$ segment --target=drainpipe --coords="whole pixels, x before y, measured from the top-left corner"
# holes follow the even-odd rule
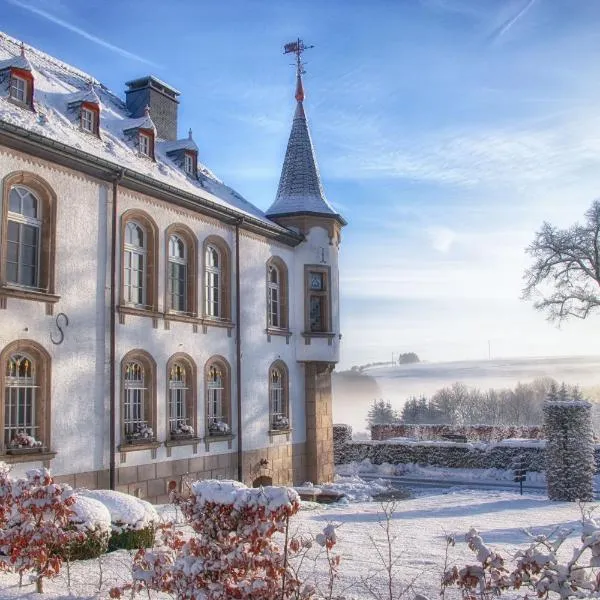
[[[109,474],[110,490],[116,490],[116,463],[115,459],[116,433],[115,427],[116,415],[115,365],[116,351],[116,297],[117,283],[116,268],[117,234],[117,200],[119,183],[123,176],[122,168],[112,180],[112,203],[111,226],[110,271],[111,292],[110,305],[110,330],[109,334],[110,340],[109,363],[109,397],[110,401],[109,416],[109,447],[110,453]]]
[[[237,394],[237,454],[238,467],[237,472],[239,481],[243,481],[243,473],[242,428],[242,398],[241,361],[242,357],[241,348],[241,307],[240,284],[240,249],[239,230],[240,226],[243,222],[243,218],[236,220],[235,230],[236,262],[236,376],[237,384],[236,388]]]

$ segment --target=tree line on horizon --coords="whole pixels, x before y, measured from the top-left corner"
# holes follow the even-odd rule
[[[485,391],[475,388],[469,388],[465,384],[457,382],[450,386],[443,387],[429,398],[425,396],[413,396],[408,399],[401,410],[394,409],[389,401],[374,400],[366,418],[369,425],[390,423],[425,424],[470,425],[517,426],[539,425],[543,420],[543,408],[545,400],[579,400],[583,399],[580,391],[575,387],[569,387],[563,383],[560,387],[554,379],[547,377],[537,379],[530,383],[519,383],[514,388],[492,389]]]

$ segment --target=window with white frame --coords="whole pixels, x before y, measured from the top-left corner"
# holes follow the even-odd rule
[[[270,416],[270,428],[275,430],[280,429],[288,430],[290,426],[288,406],[288,389],[287,372],[283,365],[277,363],[270,368],[269,375]]]
[[[96,133],[96,115],[94,111],[88,108],[83,107],[81,110],[81,128],[85,131],[92,133]]]
[[[150,157],[152,156],[152,141],[149,135],[143,133],[139,133],[139,151],[142,155]]]
[[[271,264],[268,268],[267,297],[268,311],[268,326],[271,327],[278,328],[282,326],[281,315],[281,279],[279,271],[277,267]]]
[[[226,373],[221,365],[216,363],[210,365],[207,370],[207,412],[208,428],[209,434],[218,434],[229,433],[230,429],[228,417],[228,405]]]
[[[35,288],[39,287],[39,270],[41,230],[42,225],[41,214],[41,204],[36,197],[29,189],[19,186],[15,186],[10,189],[7,218],[6,273],[7,282],[18,285]]]
[[[184,365],[180,363],[173,363],[169,372],[169,430],[171,434],[176,433],[186,433],[192,425],[191,417],[188,413],[188,400],[187,396],[189,392],[188,379],[188,374]]]
[[[221,254],[215,245],[210,244],[206,246],[205,259],[205,316],[218,318],[222,317],[222,300],[221,296],[222,272],[222,265]]]
[[[193,176],[195,173],[195,164],[194,155],[190,153],[186,152],[184,155],[184,169],[187,174]]]
[[[123,287],[124,303],[142,307],[146,306],[146,283],[147,251],[146,236],[144,230],[139,224],[134,221],[128,221],[125,227],[124,254],[123,277],[124,275]]]
[[[188,254],[186,245],[183,239],[176,235],[171,235],[169,239],[168,274],[169,309],[176,312],[187,312],[188,280]]]
[[[19,435],[29,436],[37,441],[39,428],[36,419],[36,394],[38,387],[36,380],[36,373],[35,364],[31,357],[23,353],[15,353],[8,357],[5,376],[4,407],[4,433],[3,438],[5,447],[15,443],[15,438]]]
[[[147,412],[146,401],[148,389],[145,370],[142,364],[136,361],[131,361],[126,363],[124,369],[123,396],[123,430],[126,438],[131,438],[140,434],[148,425],[146,414]]]
[[[12,75],[10,81],[10,90],[9,92],[10,98],[24,104],[27,103],[27,88],[28,84],[27,80],[23,78],[16,75]]]

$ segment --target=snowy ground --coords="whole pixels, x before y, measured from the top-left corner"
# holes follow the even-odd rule
[[[439,592],[439,578],[443,567],[445,547],[444,538],[446,533],[463,533],[475,526],[491,546],[512,552],[520,545],[526,545],[527,538],[523,530],[530,527],[536,533],[553,531],[559,526],[576,527],[580,515],[576,504],[551,503],[541,495],[526,495],[522,497],[510,492],[500,491],[431,490],[410,500],[398,501],[392,520],[392,528],[397,537],[393,547],[394,554],[400,557],[397,567],[397,581],[405,584],[415,579],[414,590],[435,599]],[[348,599],[373,598],[366,587],[383,585],[383,579],[376,546],[382,549],[383,530],[378,525],[382,516],[382,505],[372,502],[349,502],[329,507],[308,503],[294,520],[293,531],[317,534],[328,523],[340,524],[337,530],[338,544],[334,550],[342,556],[341,575],[336,587],[336,593]],[[74,599],[98,596],[99,576],[99,561],[84,561],[71,565],[71,581],[72,595],[69,595],[66,573],[56,580],[47,582],[45,597],[49,599],[68,598]],[[127,580],[130,558],[128,552],[118,551],[102,558],[103,580],[99,597],[106,597],[109,587]],[[0,577],[0,600],[37,597],[30,585],[19,590],[16,577],[4,575]],[[377,485],[364,483],[357,479],[347,479],[339,483],[356,498],[366,497],[369,491],[378,490]],[[309,561],[304,564],[305,578],[324,581],[327,572],[321,556],[316,562]],[[458,563],[472,559],[464,543],[460,541],[451,553]],[[163,516],[172,515],[172,508],[164,507]],[[576,532],[571,537],[575,542]]]

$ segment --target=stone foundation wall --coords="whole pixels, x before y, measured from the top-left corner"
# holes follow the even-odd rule
[[[237,453],[233,452],[136,466],[126,466],[117,468],[117,491],[130,494],[158,504],[169,502],[169,491],[174,487],[181,491],[187,483],[202,479],[237,479]],[[305,443],[276,446],[245,452],[243,456],[244,483],[250,486],[261,476],[263,482],[271,481],[275,485],[302,484],[306,479],[307,461]],[[74,487],[82,487],[90,489],[109,489],[109,470],[54,477],[56,481],[70,484]]]

